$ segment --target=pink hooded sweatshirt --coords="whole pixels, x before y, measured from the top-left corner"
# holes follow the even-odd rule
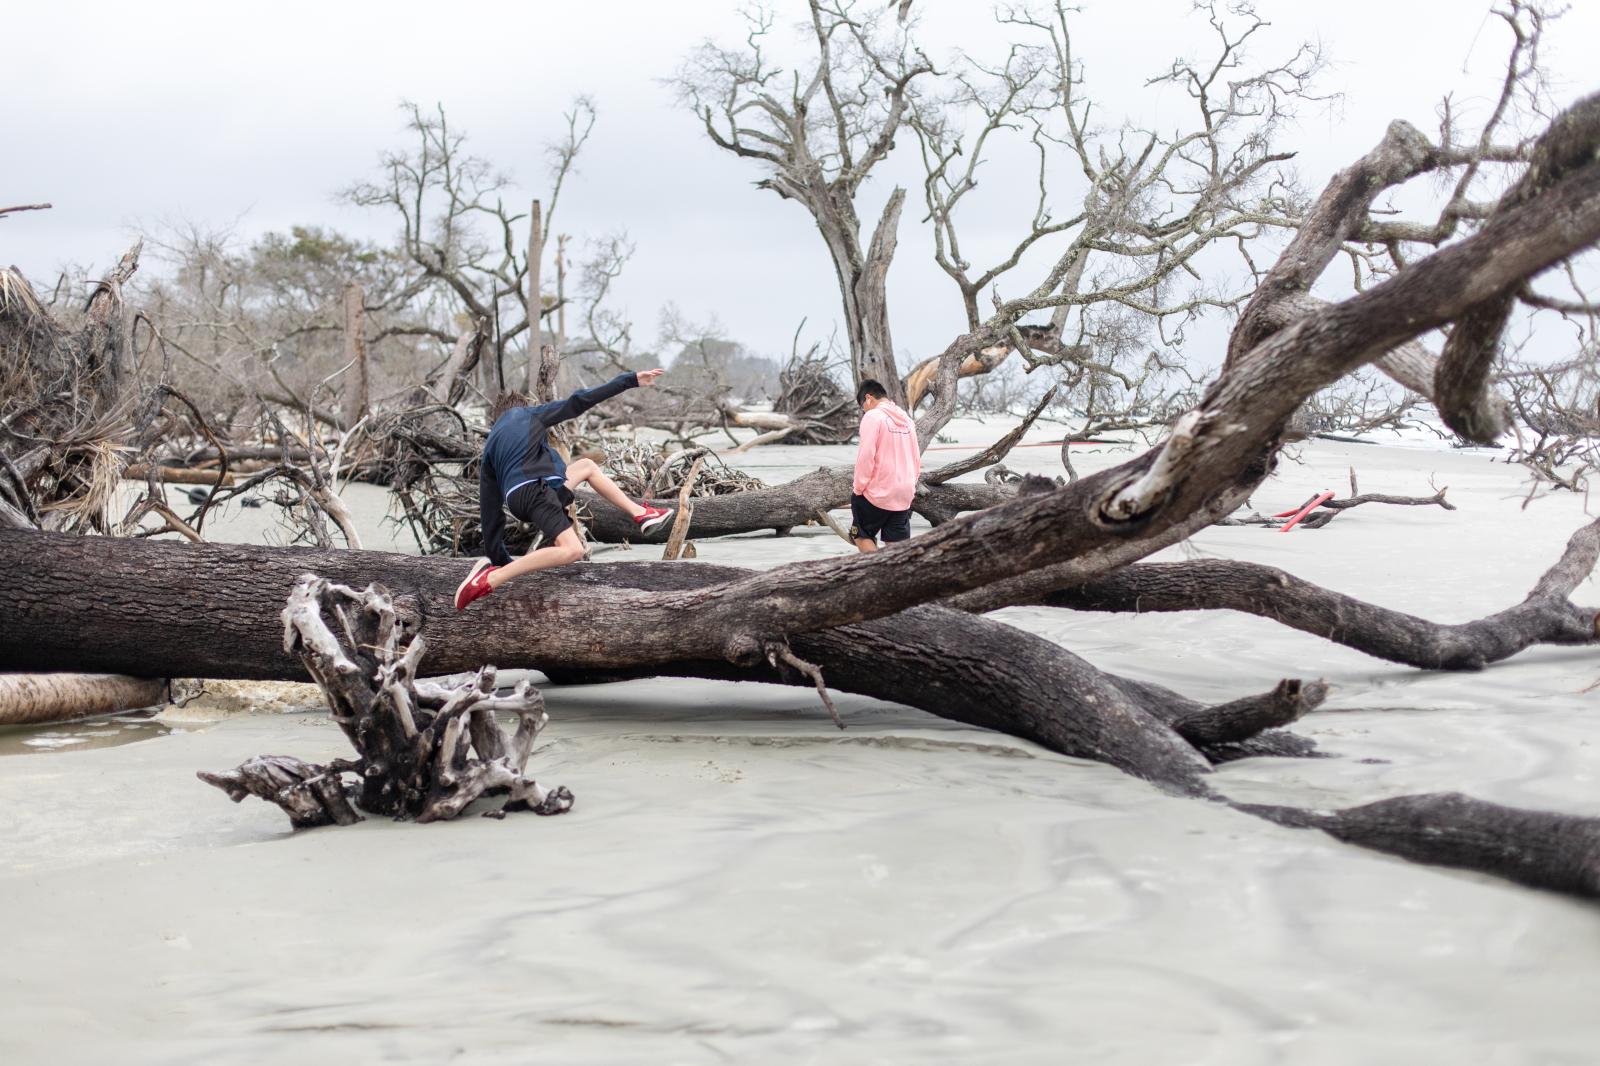
[[[853,490],[881,509],[892,511],[906,510],[911,506],[920,472],[920,455],[915,426],[909,415],[891,401],[882,400],[863,416],[859,433],[859,443],[854,473]]]

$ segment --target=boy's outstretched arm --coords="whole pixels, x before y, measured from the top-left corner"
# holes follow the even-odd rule
[[[663,372],[660,368],[638,372],[624,372],[606,383],[587,389],[580,389],[565,399],[534,408],[533,413],[539,423],[549,426],[577,417],[602,402],[634,387],[652,385]]]

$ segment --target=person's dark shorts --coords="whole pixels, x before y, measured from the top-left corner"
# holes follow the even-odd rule
[[[851,504],[852,524],[850,535],[852,539],[877,539],[881,532],[881,540],[886,543],[909,540],[911,509],[896,511],[879,508],[862,495],[852,494]]]
[[[558,536],[573,525],[566,509],[574,500],[573,493],[563,484],[539,481],[517,486],[506,500],[507,510],[520,521],[538,530],[543,535],[543,545],[552,544]]]

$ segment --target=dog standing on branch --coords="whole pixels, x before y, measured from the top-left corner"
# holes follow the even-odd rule
[[[605,384],[589,389],[580,389],[564,400],[533,407],[525,393],[504,393],[497,399],[491,411],[492,424],[480,462],[480,509],[485,558],[478,559],[455,593],[455,606],[459,610],[517,576],[581,560],[585,551],[567,512],[575,487],[586,482],[603,498],[631,516],[641,532],[649,532],[673,515],[673,511],[635,503],[589,458],[567,465],[547,440],[550,429],[631,388],[652,385],[664,373],[663,369],[623,373]],[[542,546],[513,561],[504,543],[504,511],[542,533]]]

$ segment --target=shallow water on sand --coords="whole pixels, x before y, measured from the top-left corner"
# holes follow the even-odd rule
[[[1591,1063],[1600,918],[1592,906],[1466,874],[1413,866],[1199,802],[1169,798],[1114,771],[881,702],[841,695],[842,734],[807,692],[761,685],[662,680],[546,690],[552,723],[532,763],[543,781],[571,786],[578,804],[568,816],[414,826],[377,821],[292,835],[280,813],[252,800],[237,807],[192,776],[267,751],[320,759],[341,752],[341,735],[320,713],[242,714],[134,744],[0,762],[0,895],[15,918],[0,961],[0,1061],[403,1061],[1045,1063]],[[1239,798],[1333,807],[1406,792],[1455,789],[1498,801],[1597,815],[1593,649],[1539,649],[1478,674],[1428,674],[1382,663],[1260,620],[1221,613],[1105,617],[1019,607],[1000,616],[1113,669],[1217,701],[1265,689],[1284,676],[1325,677],[1335,686],[1327,707],[1295,726],[1338,758],[1236,762],[1219,772],[1219,788]],[[1364,491],[1424,495],[1432,473],[1461,509],[1360,507],[1319,531],[1211,530],[1163,556],[1249,557],[1376,602],[1443,621],[1465,621],[1519,601],[1583,519],[1581,499],[1555,498],[1520,510],[1516,474],[1482,454],[1318,444],[1287,464],[1256,502],[1270,512],[1342,483],[1354,462]],[[787,538],[752,536],[700,543],[700,559],[759,567],[848,551],[832,533],[812,527]],[[748,459],[774,481],[849,450],[764,448]],[[1007,465],[1053,472],[1053,447],[1017,451]],[[999,422],[956,430],[978,447],[1006,428]],[[655,557],[655,550],[609,549],[601,562]],[[1080,467],[1119,458],[1107,449],[1080,457]]]
[[[0,756],[51,753],[115,746],[166,735],[172,729],[167,723],[155,720],[153,710],[130,714],[95,718],[82,721],[44,725],[0,727]]]

